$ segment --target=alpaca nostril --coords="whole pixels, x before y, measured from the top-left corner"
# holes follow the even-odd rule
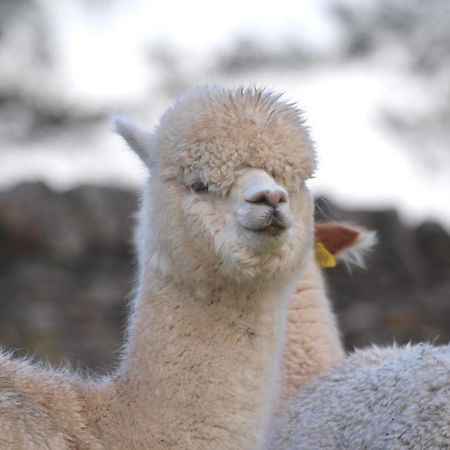
[[[287,193],[279,189],[270,190],[272,189],[265,189],[254,194],[249,198],[245,200],[250,203],[259,204],[264,204],[272,207],[276,207],[281,203],[287,203]]]
[[[281,203],[287,203],[288,199],[287,193],[284,191],[279,190],[277,191],[279,196],[278,200],[278,204]]]

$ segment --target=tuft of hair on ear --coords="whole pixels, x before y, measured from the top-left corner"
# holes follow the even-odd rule
[[[154,145],[154,136],[151,132],[120,115],[115,115],[111,117],[114,131],[122,137],[128,145],[141,159],[148,168],[154,167],[153,149]]]
[[[351,224],[333,222],[335,223],[322,223],[316,224],[315,229],[316,241],[321,242],[325,247],[338,261],[343,262],[350,272],[352,266],[365,268],[365,262],[367,255],[377,243],[377,237],[376,232],[368,230],[362,227]]]

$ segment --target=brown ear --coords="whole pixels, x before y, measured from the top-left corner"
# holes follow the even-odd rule
[[[336,255],[347,249],[356,245],[362,238],[362,231],[345,224],[335,223],[323,223],[321,224],[315,224],[315,237],[316,241],[321,242],[331,254]]]

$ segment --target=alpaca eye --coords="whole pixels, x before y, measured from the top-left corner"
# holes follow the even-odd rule
[[[191,186],[191,189],[196,193],[204,193],[208,191],[208,185],[204,183],[200,180],[196,180]]]

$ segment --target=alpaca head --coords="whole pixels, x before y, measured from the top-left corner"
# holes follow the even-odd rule
[[[199,276],[229,279],[244,281],[269,279],[289,274],[298,269],[311,250],[313,238],[311,199],[304,182],[313,174],[315,164],[312,146],[296,107],[281,100],[279,96],[255,89],[228,90],[215,87],[202,87],[194,90],[182,98],[162,116],[159,126],[152,134],[122,119],[116,120],[116,129],[145,162],[151,173],[144,197],[139,234],[147,259],[140,255],[142,264],[155,264],[159,269],[198,281]]]

